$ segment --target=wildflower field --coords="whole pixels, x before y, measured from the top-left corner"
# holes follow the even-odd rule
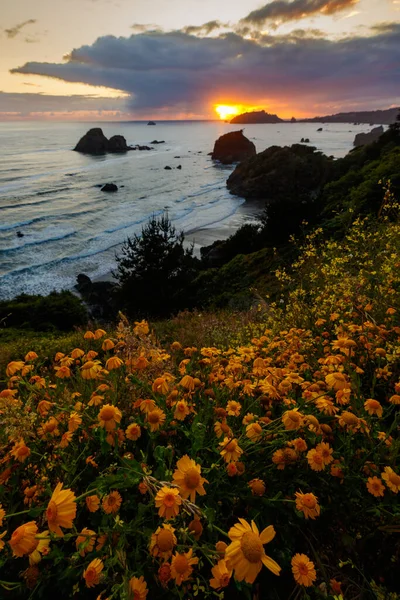
[[[94,327],[80,335],[78,346],[48,356],[31,348],[5,365],[0,396],[0,599],[76,598],[149,600],[155,598],[237,598],[279,600],[305,598],[400,599],[400,439],[400,225],[383,221],[377,224],[357,221],[340,242],[319,240],[318,230],[307,239],[294,266],[276,273],[277,285],[282,287],[280,302],[260,304],[255,331],[245,342],[239,323],[225,344],[186,346],[182,335],[161,346],[148,322],[129,323],[122,315],[118,329],[108,332]],[[214,318],[215,339],[221,338]]]

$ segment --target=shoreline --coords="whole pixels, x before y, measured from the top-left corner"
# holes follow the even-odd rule
[[[227,239],[236,232],[243,224],[248,223],[256,222],[258,216],[260,216],[265,206],[265,201],[252,200],[248,201],[244,200],[242,204],[238,206],[235,213],[217,223],[198,228],[194,227],[185,233],[185,246],[194,245],[194,255],[200,258],[200,249],[205,246],[208,246],[219,240],[223,241]],[[107,282],[115,282],[111,270],[103,275],[92,279],[92,283]]]

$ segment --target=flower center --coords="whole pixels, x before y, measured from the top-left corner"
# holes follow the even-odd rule
[[[230,580],[230,578],[228,574],[225,574],[220,577],[220,583],[221,587],[225,587],[229,584]]]
[[[301,562],[298,566],[299,573],[304,576],[304,575],[308,575],[308,568],[306,564],[302,563]]]
[[[179,554],[181,555],[178,555],[174,562],[175,569],[177,573],[181,575],[185,573],[189,566],[188,560],[187,560],[186,556]]]
[[[85,574],[85,577],[86,581],[90,583],[95,581],[97,576],[96,570],[93,567],[89,567],[91,568],[88,568]]]
[[[395,485],[398,486],[400,485],[400,475],[399,477],[396,473],[392,472],[391,474],[390,472],[389,478],[390,482]]]
[[[186,472],[184,476],[184,481],[186,485],[189,489],[196,489],[200,483],[200,476],[197,469],[194,467],[190,467]]]
[[[167,493],[164,497],[163,504],[168,507],[172,507],[175,503],[175,495],[171,493]]]
[[[171,532],[165,529],[162,529],[158,535],[157,540],[157,544],[160,550],[164,552],[170,550],[173,546],[173,536]]]
[[[308,494],[303,497],[303,503],[306,507],[311,509],[315,507],[316,505],[316,501],[314,497],[310,494]]]
[[[226,451],[231,453],[235,451],[236,447],[236,442],[234,441],[230,441],[225,448]]]
[[[47,520],[50,522],[55,522],[57,518],[57,507],[56,503],[52,500],[49,504],[46,512]]]
[[[160,420],[158,413],[157,413],[153,411],[148,414],[148,421],[153,424],[155,424],[159,422]]]
[[[243,536],[241,542],[241,549],[245,557],[248,561],[252,563],[256,563],[260,561],[263,554],[263,546],[258,536],[252,532],[246,532]]]
[[[114,418],[114,409],[111,407],[104,407],[101,412],[101,416],[102,420],[106,421],[111,420]]]

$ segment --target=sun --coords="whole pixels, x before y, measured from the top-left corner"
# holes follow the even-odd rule
[[[225,120],[239,114],[240,112],[240,108],[239,106],[229,105],[215,105],[215,110],[219,116],[221,120]]]

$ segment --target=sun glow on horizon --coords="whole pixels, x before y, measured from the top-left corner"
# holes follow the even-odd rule
[[[241,113],[241,107],[236,105],[215,105],[215,108],[214,106],[216,112],[219,116],[221,120],[226,120],[227,118],[231,118]]]

